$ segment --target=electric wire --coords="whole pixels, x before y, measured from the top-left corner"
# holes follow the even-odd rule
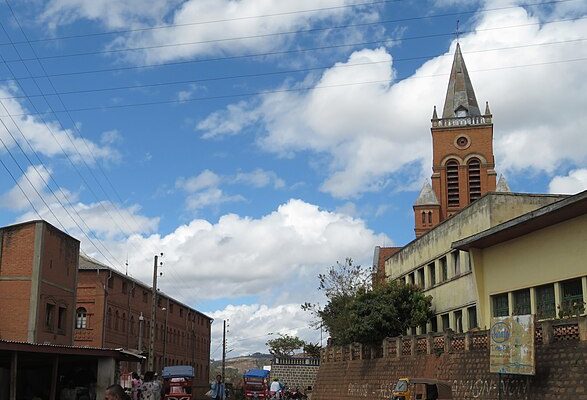
[[[105,190],[85,160],[78,148],[69,135],[66,135],[82,161],[114,209],[118,214],[122,221],[126,223],[128,229],[130,227],[114,203],[110,198]],[[126,235],[108,210],[99,199],[91,187],[87,182],[79,170],[70,159],[62,147],[62,150],[76,170],[78,174],[93,195],[100,206],[114,223],[123,236]],[[11,12],[12,16],[24,37],[24,38],[28,40],[28,38],[21,25],[13,9],[8,0],[5,1]],[[81,133],[78,129],[72,116],[67,112],[74,128],[81,138]],[[91,157],[97,162],[92,152],[85,141],[83,141]],[[51,111],[53,112],[53,108],[45,96],[43,96],[44,100]],[[0,22],[0,25],[6,36],[11,40],[11,39],[4,27]],[[44,73],[47,74],[40,60],[36,60]],[[56,93],[56,89],[53,84],[50,78],[48,80],[52,88]],[[64,129],[65,128],[55,113],[54,113],[60,126]],[[35,79],[33,81],[38,90],[43,93]],[[19,58],[22,58],[16,46],[13,46]],[[61,104],[66,110],[65,105],[59,95],[57,96],[61,103]],[[31,75],[30,71],[24,62],[22,62],[30,76]],[[29,46],[36,57],[36,52],[30,43]],[[176,278],[178,282],[183,283],[182,279]],[[135,245],[131,242],[137,252],[138,250]],[[20,86],[24,94],[24,87]],[[50,129],[47,124],[43,121],[49,130]],[[133,229],[129,229],[129,232],[132,233]],[[29,97],[29,101],[35,107]],[[117,262],[122,266],[123,264],[118,261]],[[111,254],[109,249],[107,253]],[[101,172],[105,175],[104,171]],[[140,226],[137,226],[140,230]],[[112,264],[109,260],[108,262]]]
[[[382,61],[373,61],[348,64],[349,63],[313,67],[276,71],[262,72],[249,74],[233,75],[228,75],[197,79],[182,80],[150,83],[143,83],[130,85],[70,90],[46,94],[48,96],[80,94],[110,91],[127,90],[175,85],[188,84],[246,78],[253,78],[306,72],[347,68],[389,63],[389,59]],[[462,53],[467,55],[490,52],[542,46],[583,42],[587,40],[587,38],[579,38],[553,42],[544,42],[540,43],[471,51]],[[453,57],[454,53],[441,54],[403,58],[394,58],[393,62],[410,61],[425,59],[429,59],[433,57]],[[0,97],[0,99],[16,99],[42,97],[44,94],[30,94],[26,96],[22,95]]]
[[[41,121],[45,126],[50,134],[74,169],[82,179],[87,188],[93,193],[93,190],[81,173],[69,155],[65,150],[53,131],[53,130],[45,120],[40,116]],[[111,257],[105,257],[104,253],[95,245],[91,239],[87,236],[88,240],[105,259],[114,266],[115,265],[111,260],[116,261],[122,268],[122,265],[104,244],[103,247],[110,256]],[[6,108],[8,114],[17,128],[20,129],[13,117],[17,115],[10,114]],[[107,214],[109,212],[100,201],[96,198],[98,203],[104,210]],[[0,21],[0,27],[9,38],[4,26]],[[22,91],[26,94],[24,87],[17,81],[17,83]],[[38,110],[34,103],[29,100],[36,112]],[[9,65],[5,63],[10,73],[12,73],[12,70]],[[79,152],[78,154],[81,160],[85,162],[83,157]],[[85,231],[78,226],[83,234],[86,235]],[[66,134],[66,136],[71,140],[70,135]],[[36,87],[40,90],[38,83]],[[52,213],[53,217],[59,219]],[[67,209],[65,206],[64,209],[67,213]],[[66,228],[64,231],[69,234]],[[50,108],[50,104],[47,101],[47,103]],[[65,130],[62,124],[61,128]],[[50,188],[49,184],[47,188]],[[78,223],[74,220],[76,224]]]
[[[14,44],[39,43],[45,42],[110,35],[117,35],[136,32],[140,32],[173,28],[229,22],[251,19],[272,17],[304,13],[325,11],[337,9],[351,8],[390,3],[397,3],[405,0],[379,0],[370,2],[348,4],[344,5],[319,8],[267,14],[237,17],[213,20],[196,21],[176,24],[168,24],[129,29],[106,31],[63,36],[58,36],[46,38],[28,39],[24,41],[14,41]],[[476,13],[485,13],[523,7],[531,7],[549,5],[570,2],[577,0],[552,0],[535,3],[529,3],[478,10],[467,10],[456,12],[437,14],[432,14],[374,22],[369,24],[385,23],[406,22],[417,20],[457,16]],[[295,31],[301,33],[314,31],[314,29]],[[363,24],[355,25],[344,25],[344,27],[355,26],[363,26]],[[277,32],[273,34],[289,34],[293,32],[288,32],[279,33]],[[0,46],[5,45],[9,45],[9,43],[0,43]],[[220,40],[234,40],[232,38]]]
[[[101,105],[73,108],[67,108],[67,112],[80,112],[102,110],[107,110],[142,107],[159,105],[188,103],[193,102],[214,100],[236,98],[250,97],[274,94],[296,92],[304,92],[312,90],[319,90],[335,88],[374,84],[390,84],[390,79],[380,80],[340,83],[328,85],[314,86],[309,86],[281,89],[248,92],[232,94],[198,97],[186,99],[171,99],[155,101],[131,103],[107,105]],[[587,57],[526,64],[515,65],[473,70],[468,72],[487,72],[499,70],[515,69],[576,62],[586,61]],[[66,112],[63,110],[55,110],[57,111],[44,112],[12,114],[15,116],[28,116]],[[411,76],[417,79],[442,77],[450,75],[447,73],[441,73],[423,76]]]
[[[8,60],[8,62],[25,61],[33,61],[37,59],[43,60],[86,56],[90,55],[122,53],[132,51],[140,51],[164,48],[189,46],[201,44],[206,44],[230,41],[264,38],[283,35],[289,35],[303,33],[321,32],[326,30],[343,29],[366,26],[378,25],[397,22],[397,20],[381,20],[383,21],[367,22],[357,24],[337,25],[328,27],[312,28],[304,30],[299,30],[261,34],[219,39],[213,39],[197,41],[173,43],[117,49],[109,49],[63,54],[58,54],[29,58],[24,58],[21,60]],[[506,27],[479,29],[472,31],[462,31],[461,34],[476,32],[490,31],[498,29],[506,29],[508,28],[541,25],[544,23],[539,22]],[[587,17],[581,17],[579,18],[567,18],[547,22],[549,23],[573,21],[583,19]],[[440,35],[429,35],[417,38],[445,36],[446,34]],[[429,17],[424,16],[417,18],[421,19]],[[509,8],[517,8],[517,6],[510,6]],[[402,40],[408,40],[407,37]]]
[[[39,212],[24,190],[16,178],[8,167],[4,162],[0,156],[0,162],[17,186],[30,205],[31,207],[39,218],[39,219],[43,219],[42,218]]]

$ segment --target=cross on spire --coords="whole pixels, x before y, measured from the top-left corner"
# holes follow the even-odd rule
[[[458,18],[456,24],[456,29],[455,34],[457,43],[459,42],[460,30],[460,26],[459,28],[460,22],[460,21]]]

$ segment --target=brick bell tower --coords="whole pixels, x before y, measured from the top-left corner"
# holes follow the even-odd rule
[[[493,129],[492,116],[487,102],[484,113],[481,114],[461,51],[460,44],[457,43],[442,115],[440,119],[434,106],[431,131],[433,148],[432,185],[426,183],[414,205],[416,238],[420,236],[488,192],[496,191],[496,177],[493,147]]]

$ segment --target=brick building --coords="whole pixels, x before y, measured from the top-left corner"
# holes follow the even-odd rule
[[[48,343],[60,345],[73,345],[73,328],[76,304],[76,287],[78,268],[79,241],[44,221],[36,220],[0,228],[0,339],[36,343]]]
[[[78,292],[75,329],[75,344],[111,348],[123,348],[137,352],[147,352],[149,347],[149,335],[152,322],[151,317],[152,295],[151,287],[98,262],[86,256],[80,255],[77,292]],[[155,329],[155,340],[154,371],[160,371],[165,365],[193,365],[198,383],[207,384],[209,377],[211,318],[159,291],[157,298]]]

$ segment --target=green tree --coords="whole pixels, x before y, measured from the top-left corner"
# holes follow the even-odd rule
[[[353,264],[351,259],[347,259],[344,265],[338,264],[331,267],[327,274],[319,275],[319,289],[324,292],[328,300],[326,305],[322,308],[315,304],[306,303],[302,305],[302,309],[310,312],[315,316],[314,327],[325,327],[329,333],[333,344],[343,345],[354,342],[371,343],[376,343],[389,336],[396,336],[405,332],[408,328],[424,324],[431,318],[431,296],[425,296],[419,288],[398,282],[390,282],[382,284],[375,288],[371,287],[371,271]]]
[[[305,342],[296,336],[284,335],[280,334],[278,338],[272,339],[267,341],[266,344],[268,348],[270,353],[275,356],[292,356],[296,350],[304,348]]]
[[[424,295],[421,289],[412,285],[406,285],[402,282],[392,281],[381,285],[374,289],[358,293],[353,300],[348,310],[351,323],[349,330],[345,334],[346,342],[378,343],[386,337],[397,336],[403,334],[410,328],[425,324],[433,315],[431,308],[432,297]]]
[[[306,342],[303,347],[303,350],[305,354],[309,357],[319,358],[320,357],[320,353],[321,347],[318,343],[315,344],[310,342]]]

